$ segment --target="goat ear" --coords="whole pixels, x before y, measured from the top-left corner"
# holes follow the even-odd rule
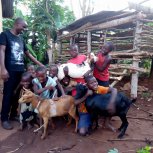
[[[26,89],[24,86],[23,88],[24,92]]]

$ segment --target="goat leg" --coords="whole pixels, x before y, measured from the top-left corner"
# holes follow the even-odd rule
[[[120,117],[122,121],[121,127],[119,129],[120,131],[120,135],[119,133],[118,138],[122,138],[123,137],[125,133],[129,123],[128,122],[126,116],[126,114],[122,114]]]
[[[125,134],[126,130],[128,126],[128,123],[126,123],[126,124],[121,130],[120,135],[119,133],[118,138],[122,138]]]
[[[76,127],[75,126],[75,131],[77,134],[78,122],[79,118],[78,117],[76,114],[76,109],[73,105],[73,108],[72,106],[69,112],[68,112],[70,116],[74,119],[75,119]]]
[[[110,122],[111,118],[112,117],[106,117],[105,120],[105,127],[109,129],[114,132],[116,132],[116,130],[112,125]]]
[[[56,127],[53,121],[53,118],[50,118],[51,123],[51,127],[54,131]]]
[[[70,125],[72,122],[72,117],[70,116],[68,116],[68,119],[67,126],[71,126]]]
[[[48,123],[48,118],[47,117],[43,117],[44,125],[44,131],[41,137],[41,139],[44,139],[46,136]]]

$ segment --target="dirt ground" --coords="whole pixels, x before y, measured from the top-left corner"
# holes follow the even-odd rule
[[[129,126],[123,139],[117,139],[118,133],[114,133],[107,129],[100,127],[90,135],[85,137],[81,137],[73,132],[75,126],[73,122],[68,128],[66,125],[66,121],[62,118],[55,118],[54,121],[56,125],[56,129],[54,130],[48,128],[49,134],[45,140],[40,140],[40,134],[33,133],[34,128],[30,130],[26,129],[22,132],[17,130],[20,124],[16,122],[11,122],[14,126],[14,130],[9,131],[3,130],[0,125],[0,153],[46,153],[50,150],[55,148],[60,150],[54,151],[50,151],[50,153],[56,153],[60,152],[65,153],[108,153],[109,149],[117,148],[119,153],[136,153],[136,150],[149,144],[153,147],[153,86],[153,80],[145,79],[139,79],[139,85],[144,86],[148,89],[148,91],[139,93],[137,102],[135,103],[136,107],[132,105],[128,113]],[[113,117],[111,123],[117,128],[120,126],[121,122],[118,117]],[[129,80],[125,79],[117,86],[118,89],[124,85]],[[101,125],[101,120],[99,120],[99,124]],[[136,106],[140,107],[138,110]],[[129,93],[130,91],[125,92]]]

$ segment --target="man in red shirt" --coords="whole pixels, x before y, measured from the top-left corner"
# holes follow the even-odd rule
[[[114,51],[114,46],[112,42],[106,42],[102,48],[98,53],[97,55],[98,59],[99,60],[95,63],[94,70],[93,74],[94,76],[97,80],[99,85],[107,87],[109,86],[109,73],[108,69],[110,65],[112,59],[110,55],[109,54],[113,49]]]

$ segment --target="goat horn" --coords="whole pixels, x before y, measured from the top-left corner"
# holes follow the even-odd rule
[[[28,91],[28,88],[27,90],[24,86],[23,89],[24,91]]]

